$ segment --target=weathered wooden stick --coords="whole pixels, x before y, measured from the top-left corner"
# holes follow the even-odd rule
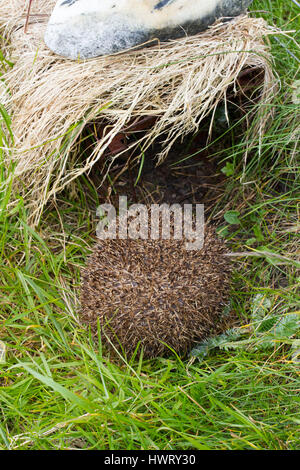
[[[29,21],[30,16],[30,12],[32,4],[32,0],[29,0],[29,3],[27,12],[26,21],[24,29],[24,32],[27,33]]]

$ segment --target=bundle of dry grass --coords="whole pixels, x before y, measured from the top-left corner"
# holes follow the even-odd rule
[[[139,344],[143,347],[145,357],[153,357],[170,353],[170,347],[178,353],[186,353],[194,343],[205,338],[220,328],[220,317],[229,296],[230,267],[225,246],[215,235],[214,227],[206,226],[204,246],[200,251],[186,251],[185,240],[118,240],[102,240],[97,244],[82,274],[81,305],[81,320],[97,335],[97,321],[102,329],[102,342],[109,347],[121,348],[129,355],[134,353]]]
[[[193,37],[188,37],[161,45],[157,43],[141,50],[91,60],[74,62],[56,56],[43,44],[43,35],[48,17],[56,0],[41,0],[34,2],[28,34],[23,33],[27,6],[24,0],[0,0],[0,25],[2,33],[2,50],[14,64],[13,69],[7,66],[2,77],[2,102],[12,118],[12,128],[15,139],[13,148],[8,157],[8,162],[15,161],[15,182],[31,206],[32,222],[37,222],[45,203],[78,176],[90,170],[95,163],[105,158],[105,151],[118,132],[136,117],[157,116],[156,124],[131,146],[144,150],[163,134],[167,136],[157,157],[159,161],[165,157],[175,140],[197,130],[202,119],[215,109],[218,103],[226,98],[227,89],[238,89],[238,76],[244,68],[257,67],[264,70],[261,83],[261,99],[266,102],[271,98],[274,81],[269,60],[269,49],[264,40],[265,36],[274,32],[262,19],[253,19],[241,16],[226,24],[218,23],[205,32]],[[90,122],[109,124],[107,132],[101,136],[85,161],[78,159],[78,140],[85,126]]]

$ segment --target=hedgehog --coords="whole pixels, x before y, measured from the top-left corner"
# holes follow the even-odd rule
[[[152,358],[176,353],[183,356],[189,352],[193,346],[219,330],[224,307],[228,304],[231,268],[225,243],[217,237],[213,226],[205,224],[204,242],[202,250],[186,250],[185,240],[166,239],[116,239],[99,240],[94,247],[85,267],[82,272],[80,317],[83,324],[90,328],[93,335],[97,340],[98,322],[101,329],[101,339],[103,346],[107,346],[112,351],[120,351],[129,357],[141,347],[145,358]]]

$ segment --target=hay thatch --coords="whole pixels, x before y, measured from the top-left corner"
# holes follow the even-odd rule
[[[90,170],[97,161],[104,158],[104,154],[115,135],[135,117],[154,115],[159,117],[154,126],[133,145],[144,150],[163,134],[167,136],[157,157],[159,161],[166,156],[175,139],[196,131],[202,119],[215,109],[218,103],[226,98],[226,90],[238,88],[237,77],[245,67],[259,67],[265,71],[261,86],[261,100],[269,101],[274,81],[269,61],[269,49],[263,37],[273,32],[262,19],[251,19],[246,16],[241,16],[226,24],[218,23],[205,32],[193,37],[188,37],[161,45],[157,43],[150,47],[137,51],[93,59],[86,62],[74,62],[55,56],[43,43],[43,35],[48,17],[56,0],[44,0],[34,1],[28,35],[24,34],[23,28],[26,10],[24,0],[0,0],[0,26],[2,30],[4,52],[14,64],[13,68],[7,67],[2,78],[2,102],[12,117],[12,127],[15,138],[14,148],[8,155],[8,162],[15,161],[15,182],[31,207],[32,221],[37,221],[46,202],[77,177]],[[90,121],[110,123],[109,131],[96,144],[85,161],[71,158],[83,128]]]
[[[129,239],[125,240],[101,240],[95,247],[82,274],[81,303],[80,321],[89,326],[96,339],[98,321],[102,332],[102,343],[109,347],[113,344],[116,349],[121,345],[124,351],[129,355],[133,354],[139,344],[143,347],[145,357],[153,357],[170,353],[169,346],[178,353],[186,353],[197,342],[204,339],[222,329],[222,312],[228,301],[231,269],[229,258],[225,256],[226,247],[222,241],[216,237],[214,227],[206,225],[204,235],[204,245],[201,250],[187,251],[185,247],[185,240],[164,239],[154,240]]]

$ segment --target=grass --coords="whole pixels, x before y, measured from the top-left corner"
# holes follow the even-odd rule
[[[299,263],[297,257],[299,246],[299,174],[298,137],[299,107],[292,98],[299,65],[295,32],[291,36],[272,39],[272,49],[282,88],[275,98],[275,115],[262,141],[253,141],[251,150],[245,160],[245,139],[238,138],[231,128],[227,132],[232,143],[224,150],[218,150],[219,171],[227,175],[224,190],[210,216],[218,222],[220,235],[226,238],[234,253],[234,280],[231,295],[231,309],[237,317],[235,336],[207,346],[205,354],[185,359],[174,356],[147,361],[138,356],[113,362],[96,347],[88,334],[77,322],[76,295],[80,281],[80,270],[93,243],[95,222],[94,214],[87,208],[97,204],[95,192],[84,178],[76,182],[76,197],[71,199],[64,194],[46,210],[40,227],[34,231],[27,224],[28,215],[22,198],[12,209],[9,203],[13,196],[9,187],[0,193],[0,338],[7,350],[6,359],[0,365],[0,449],[149,449],[246,449],[299,449],[299,353],[300,343],[295,315],[299,312]],[[292,2],[256,0],[251,9],[286,30],[296,30],[299,26],[299,8]],[[0,178],[7,181],[13,170],[0,164]],[[2,128],[10,127],[9,118],[2,109]],[[4,133],[1,131],[2,147],[6,147]]]

